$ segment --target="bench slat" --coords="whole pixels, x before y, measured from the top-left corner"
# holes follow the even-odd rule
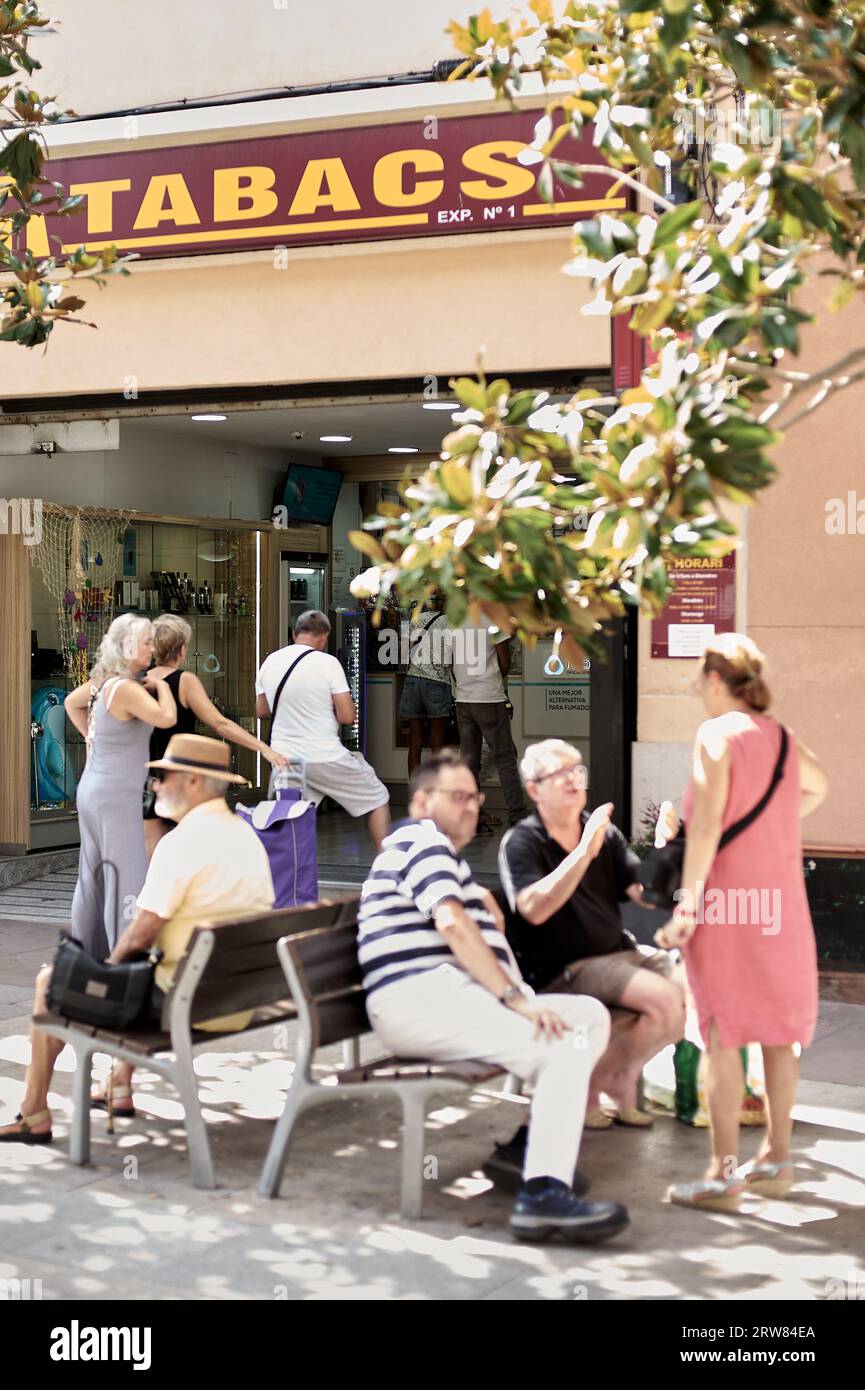
[[[371,1082],[377,1080],[405,1080],[438,1078],[462,1081],[469,1085],[477,1085],[504,1075],[503,1069],[495,1064],[474,1060],[437,1063],[394,1057],[377,1060],[338,1074],[338,1084]]]
[[[206,970],[195,994],[191,1017],[193,1024],[239,1011],[275,1004],[286,996],[287,988],[284,974],[279,964],[275,963],[268,967],[226,979],[211,980],[210,972]]]
[[[324,902],[251,915],[244,920],[213,924],[214,942],[208,969],[221,974],[232,968],[228,958],[238,951],[242,952],[257,945],[265,948],[274,944],[284,935],[331,927],[347,920],[356,920],[357,899],[344,902]],[[204,922],[200,929],[211,929]]]
[[[354,994],[340,996],[318,1005],[318,1046],[327,1046],[334,1043],[360,1037],[370,1032],[370,1026],[366,1012],[364,993],[360,991]]]
[[[360,985],[362,977],[357,957],[356,923],[346,923],[334,928],[290,941],[289,948],[293,958],[300,968],[308,990],[312,997],[355,988]]]

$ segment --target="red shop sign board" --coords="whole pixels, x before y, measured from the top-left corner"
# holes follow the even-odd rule
[[[628,191],[604,176],[589,175],[579,190],[556,184],[553,205],[544,204],[535,187],[539,165],[519,165],[517,155],[531,140],[540,111],[452,118],[425,117],[409,122],[164,148],[50,160],[45,174],[86,197],[81,209],[68,218],[32,218],[28,242],[37,254],[68,253],[81,244],[94,251],[111,244],[148,258],[287,246],[431,236],[561,224],[628,207]],[[598,163],[590,126],[578,140],[569,136],[557,149],[557,158]]]
[[[735,631],[735,553],[719,558],[682,557],[668,562],[668,568],[675,585],[674,591],[661,614],[651,622],[651,654],[653,658],[696,658],[700,656],[706,643],[719,633]]]

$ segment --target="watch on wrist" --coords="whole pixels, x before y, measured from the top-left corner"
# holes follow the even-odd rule
[[[499,997],[499,1002],[508,1007],[515,998],[524,998],[522,989],[517,984],[511,983]]]

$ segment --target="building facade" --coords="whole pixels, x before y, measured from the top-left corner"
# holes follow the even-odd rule
[[[233,5],[187,0],[164,26],[129,0],[95,0],[86,8],[56,0],[57,32],[37,39],[38,85],[78,113],[49,132],[51,169],[87,197],[84,210],[60,228],[31,226],[32,244],[59,231],[65,245],[114,243],[138,256],[130,273],[84,295],[97,329],[60,326],[46,354],[3,348],[0,495],[60,509],[71,527],[76,508],[101,509],[134,539],[136,573],[114,575],[116,603],[148,609],[154,591],[144,574],[178,576],[195,590],[196,662],[230,713],[251,716],[250,671],[260,653],[283,641],[292,609],[316,592],[329,607],[349,608],[349,579],[365,563],[346,540],[365,509],[394,487],[404,468],[434,455],[448,415],[423,408],[447,402],[449,377],[474,371],[481,347],[487,372],[563,394],[582,384],[627,386],[638,368],[631,344],[612,341],[608,319],[580,316],[587,289],[561,273],[573,219],[625,204],[620,190],[604,179],[544,208],[515,152],[530,136],[544,93],[528,81],[515,113],[494,102],[485,84],[439,81],[451,51],[445,29],[477,8],[459,0],[433,0],[406,19],[396,0],[376,0],[349,18],[337,0],[320,0],[313,25],[297,6],[272,0],[246,7],[242,31]],[[865,849],[863,690],[865,679],[865,537],[858,529],[855,441],[865,426],[865,385],[799,427],[778,449],[779,480],[741,520],[743,541],[732,570],[693,590],[711,618],[713,583],[723,584],[728,615],[768,653],[776,711],[826,762],[832,794],[804,828],[808,855],[845,903],[837,922],[852,922]],[[518,744],[555,731],[580,743],[591,763],[594,790],[615,797],[626,829],[637,830],[646,804],[681,795],[700,708],[690,689],[696,661],[642,619],[612,637],[605,667],[552,679],[543,671],[546,652],[522,653],[512,685]],[[34,651],[57,650],[50,585],[22,540],[0,535],[0,578],[9,600],[1,616],[0,845],[18,852],[63,836],[69,807],[38,815],[39,748],[21,733],[33,721]],[[399,676],[370,661],[367,672],[367,755],[395,790],[406,780],[396,713]],[[290,465],[340,471],[344,480],[330,525],[296,516],[275,529],[272,518]],[[833,360],[863,323],[858,305],[816,327],[806,339],[806,367]],[[827,504],[852,497],[854,524],[843,533],[827,529]],[[845,925],[830,950],[839,958],[865,960],[853,929]],[[193,414],[224,414],[225,421],[192,421]]]

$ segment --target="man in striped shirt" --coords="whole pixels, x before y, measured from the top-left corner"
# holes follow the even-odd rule
[[[534,1095],[522,1179],[509,1229],[517,1239],[544,1239],[554,1232],[573,1242],[600,1242],[628,1223],[626,1208],[611,1202],[585,1202],[573,1187],[591,1072],[609,1037],[609,1013],[599,1001],[575,995],[545,995],[541,1003],[522,979],[504,933],[502,915],[490,892],[476,884],[460,851],[474,837],[482,797],[469,767],[453,752],[441,752],[419,767],[409,783],[409,817],[388,834],[363,886],[358,923],[358,949],[371,1025],[385,1046],[396,1055],[441,1061],[475,1059],[497,1064],[534,1086]]]

